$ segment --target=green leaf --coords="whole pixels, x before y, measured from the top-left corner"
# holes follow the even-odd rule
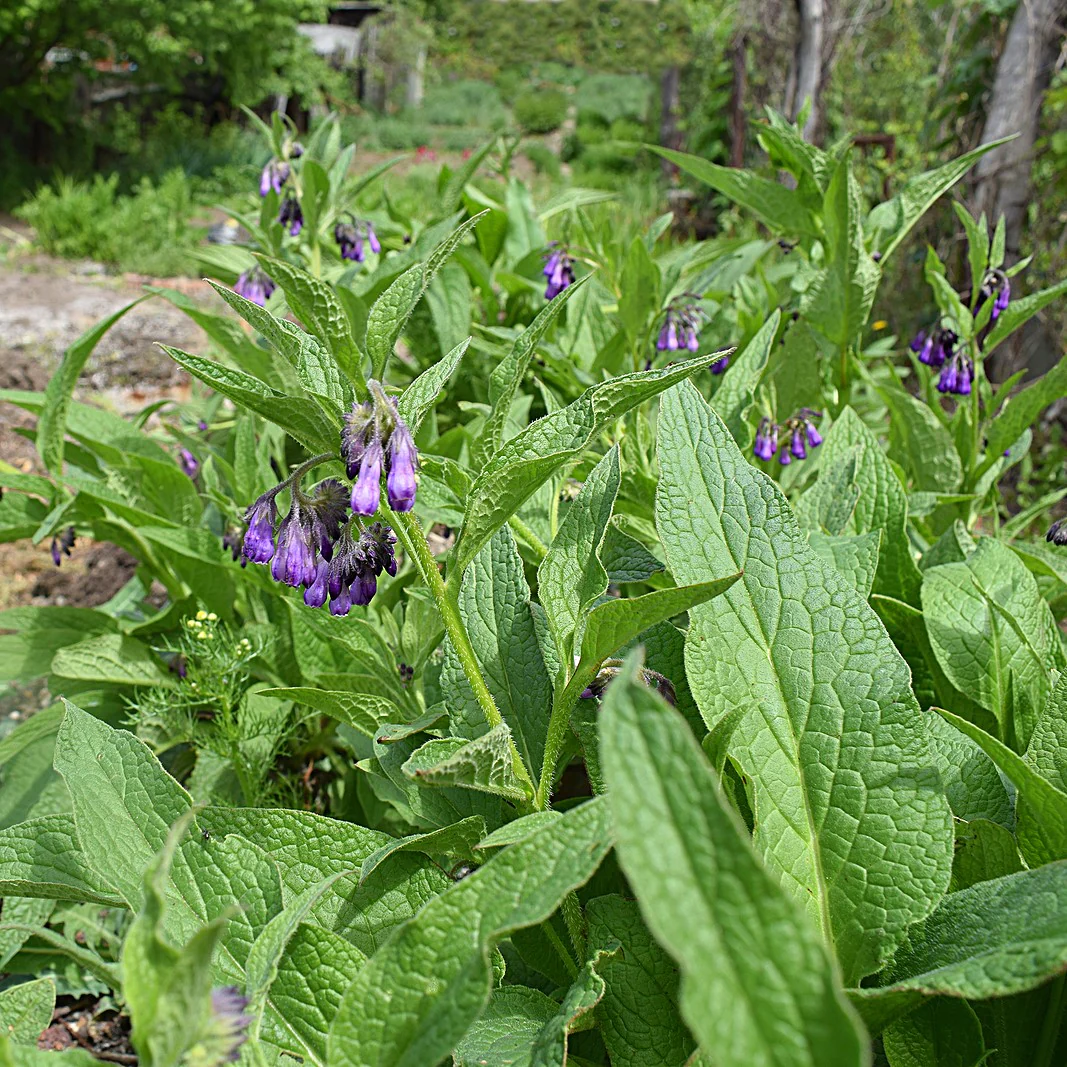
[[[718,165],[696,156],[653,145],[646,147],[674,163],[684,171],[709,185],[740,206],[751,211],[766,223],[774,232],[820,237],[818,223],[798,192],[790,189],[776,180],[761,177],[748,171]]]
[[[940,772],[948,799],[956,819],[971,821],[981,819],[993,821],[1010,830],[1015,822],[1014,806],[994,763],[971,738],[957,730],[939,715],[933,712],[923,716],[930,739],[931,752]]]
[[[881,987],[859,991],[859,997],[893,1008],[919,1002],[923,997],[937,994],[974,1000],[1011,995],[1031,989],[1067,968],[1067,862],[1058,862],[975,885],[947,896],[931,916],[913,927],[884,976]]]
[[[873,530],[863,534],[834,536],[814,531],[808,534],[809,545],[821,559],[845,576],[865,600],[870,596],[878,565],[881,536],[881,530]]]
[[[663,369],[624,375],[593,386],[568,406],[532,423],[502,446],[481,471],[470,488],[462,533],[455,550],[455,572],[460,574],[491,537],[552,474],[579,457],[596,432],[638,405],[716,361],[720,354],[710,353]]]
[[[664,570],[664,565],[642,543],[625,532],[613,523],[608,525],[599,552],[600,559],[608,574],[609,582],[616,584],[645,581],[654,574]]]
[[[1059,680],[1048,699],[1035,726],[1023,758],[1044,778],[1062,792],[1067,793],[1067,673],[1061,673]]]
[[[971,723],[942,709],[934,709],[953,726],[976,742],[1018,790],[1018,818],[1017,835],[1020,850],[1029,864],[1035,865],[1067,858],[1067,795],[1045,779],[1021,757],[998,740]]]
[[[0,831],[0,895],[43,897],[47,899],[97,903],[107,907],[121,907],[125,905],[124,898],[91,867],[79,844],[72,815],[54,814],[36,818]]]
[[[686,647],[688,681],[709,729],[735,707],[744,716],[729,740],[729,752],[748,780],[759,816],[753,840],[788,893],[804,905],[835,951],[849,983],[880,968],[911,923],[929,913],[948,884],[953,846],[950,810],[930,758],[921,714],[910,689],[910,674],[873,611],[845,577],[827,567],[807,545],[780,490],[741,456],[727,430],[691,386],[668,393],[660,412],[658,450],[661,473],[656,509],[657,524],[672,572],[679,581],[697,581],[739,569],[744,576],[721,596],[691,611]]]
[[[400,415],[407,424],[413,435],[417,433],[425,417],[436,403],[441,391],[450,378],[469,347],[471,337],[459,343],[440,360],[412,382],[397,401]]]
[[[133,638],[116,634],[103,634],[60,649],[53,658],[51,668],[53,674],[66,678],[112,684],[172,687],[175,683],[173,677],[166,672],[145,645]]]
[[[636,344],[644,341],[649,325],[649,318],[659,305],[659,293],[660,273],[648,250],[642,236],[634,236],[622,265],[619,283],[618,320],[625,329],[632,343]],[[558,297],[549,302],[554,304]]]
[[[0,991],[0,1032],[6,1035],[12,1042],[35,1047],[42,1032],[51,1023],[56,1001],[56,988],[52,978],[43,978],[12,986]]]
[[[508,353],[492,371],[489,380],[489,396],[492,412],[473,450],[472,465],[477,470],[499,449],[504,439],[505,427],[514,400],[538,345],[549,328],[576,293],[580,291],[592,275],[587,275],[567,288],[543,308],[529,325],[516,339]]]
[[[574,632],[596,600],[606,592],[609,578],[599,556],[620,483],[619,449],[615,445],[591,472],[566,514],[538,571],[539,598],[551,628],[560,660],[566,663],[573,659]]]
[[[840,348],[850,343],[865,326],[881,276],[881,270],[866,250],[863,235],[861,194],[849,160],[846,156],[838,165],[825,195],[823,220],[826,230],[827,266],[817,274],[801,299],[801,311],[807,323]]]
[[[966,1002],[938,997],[889,1026],[882,1035],[884,1048],[890,1067],[977,1067],[987,1058],[981,1025],[973,1010]]]
[[[798,517],[808,526],[818,526],[817,516],[837,497],[833,474],[855,459],[855,481],[860,491],[850,517],[842,529],[828,531],[855,534],[880,529],[882,533],[879,561],[873,592],[902,600],[908,603],[917,603],[921,577],[913,556],[907,532],[907,500],[904,490],[876,438],[851,408],[845,408],[836,419],[819,451],[818,465],[819,479],[797,504]]]
[[[67,420],[73,393],[80,375],[89,357],[103,336],[129,311],[149,297],[143,295],[94,325],[68,348],[56,372],[50,380],[44,394],[44,403],[38,423],[36,445],[46,469],[54,474],[59,474],[62,469]]]
[[[986,144],[944,165],[911,178],[895,197],[873,208],[867,222],[867,230],[872,233],[874,247],[881,251],[883,263],[899,245],[911,229],[941,195],[958,182],[982,155],[1008,140],[1004,139]]]
[[[17,727],[0,742],[0,762],[2,766],[2,787],[0,791],[0,828],[20,823],[32,817],[69,811],[69,796],[64,785],[52,767],[56,733],[63,714],[62,705],[57,705],[34,714]]]
[[[483,212],[467,220],[435,248],[425,262],[411,267],[396,279],[378,298],[372,306],[368,315],[365,346],[371,361],[373,377],[381,379],[396,342],[413,311],[435,275],[452,254],[462,239],[488,212]]]
[[[731,357],[731,366],[711,401],[713,408],[730,431],[740,448],[747,449],[752,443],[751,429],[747,420],[755,395],[768,364],[772,347],[781,319],[780,309],[775,308],[771,315],[740,353]]]
[[[1012,446],[1025,431],[1033,425],[1044,408],[1067,393],[1067,358],[1063,358],[1046,374],[1011,397],[989,427],[986,446],[986,459],[980,469],[980,473],[991,466],[1002,457],[1003,452]],[[1010,304],[1008,311],[1003,312],[1002,316],[1007,315],[1011,308]]]
[[[47,673],[56,652],[67,646],[74,645],[92,635],[117,634],[118,622],[98,610],[60,606],[25,606],[0,612],[0,630],[14,631],[0,637],[0,681],[29,681]]]
[[[352,335],[350,322],[334,290],[328,283],[285,261],[256,253],[257,259],[270,277],[284,290],[288,304],[310,333],[319,339],[336,361],[337,369],[360,389],[363,385],[362,368],[362,355]]]
[[[286,1022],[284,1027],[268,1015],[264,1020],[263,1035],[274,1043],[301,1057],[307,1057],[317,1064],[325,1064],[327,1035],[345,989],[366,960],[365,954],[342,937],[314,924],[302,923],[292,936],[279,963],[278,972],[270,987],[270,998],[278,1017]]]
[[[447,1055],[486,1006],[491,989],[490,950],[508,933],[542,922],[554,912],[565,896],[591,878],[610,846],[609,814],[602,800],[592,800],[573,809],[520,842],[503,850],[473,874],[452,886],[401,927],[385,947],[369,960],[347,991],[330,1031],[327,1058],[332,1067],[375,1063],[380,1067],[434,1064]]]
[[[606,947],[616,941],[622,948],[622,954],[602,963],[600,970],[606,984],[606,991],[597,1011],[598,1024],[612,1062],[635,1067],[671,1067],[685,1062],[695,1043],[682,1020],[677,1008],[678,971],[672,960],[646,928],[636,902],[619,896],[607,896],[590,900],[585,909],[590,946]]]
[[[403,772],[415,781],[429,785],[454,786],[489,793],[520,802],[530,798],[529,792],[516,775],[510,746],[511,732],[505,722],[469,742],[455,738],[431,739],[414,752],[403,766]]]
[[[9,970],[6,966],[38,929],[44,928],[56,907],[56,901],[47,899],[17,896],[4,894],[2,921],[6,928],[0,935],[0,969]],[[11,929],[16,926],[21,929]]]
[[[962,463],[950,433],[929,406],[896,385],[880,388],[878,392],[889,410],[890,457],[901,463],[911,473],[913,486],[918,490],[940,493],[954,493],[959,489],[963,478]]]
[[[859,1065],[869,1061],[861,1031],[836,984],[835,969],[817,931],[755,855],[740,826],[727,809],[711,769],[683,718],[636,679],[636,653],[608,690],[600,711],[601,753],[618,840],[619,859],[653,934],[675,959],[681,971],[680,1011],[699,1041],[730,1062],[749,1065]]]
[[[389,844],[383,846],[364,859],[360,867],[359,880],[361,885],[379,865],[390,856],[400,851],[415,851],[429,855],[445,855],[467,859],[474,856],[474,849],[485,836],[485,819],[476,815],[431,832],[414,834],[394,840]]]
[[[262,690],[260,695],[292,700],[300,705],[314,708],[352,727],[369,738],[374,738],[385,723],[394,723],[402,717],[401,709],[386,697],[363,693],[324,690],[308,687],[282,687]]]
[[[489,1064],[499,1064],[511,1067],[532,1067],[534,1044],[543,1028],[551,1023],[559,1009],[557,1003],[541,991],[518,985],[506,985],[495,989],[486,1010],[472,1025],[453,1051],[454,1067],[484,1067]]]
[[[998,541],[983,537],[966,561],[933,567],[925,572],[922,590],[922,604],[930,641],[942,669],[953,685],[995,716],[1001,738],[1014,748],[1024,749],[1049,693],[1049,670],[1062,664],[1062,650],[1053,615],[1038,589],[1035,579],[1015,553]]]
[[[1067,279],[1053,286],[1010,302],[1007,308],[999,315],[995,324],[983,344],[983,350],[986,356],[1045,307],[1067,292]]]
[[[318,403],[309,397],[288,396],[275,390],[249,375],[209,360],[163,345],[162,347],[173,360],[203,382],[241,407],[256,413],[285,430],[312,452],[335,451],[339,448],[339,429],[324,412]]]
[[[1023,866],[1014,834],[1003,826],[985,819],[974,819],[969,822],[957,824],[954,861],[950,892],[955,892],[975,884],[1019,872]]]

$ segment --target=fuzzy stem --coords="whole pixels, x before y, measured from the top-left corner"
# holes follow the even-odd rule
[[[555,776],[556,767],[565,744],[571,713],[581,693],[596,675],[598,663],[581,662],[554,700],[547,729],[544,755],[540,779],[534,800],[535,809],[541,811],[546,810]]]
[[[475,697],[490,728],[500,726],[504,720],[486,684],[467,630],[460,616],[456,599],[448,590],[429,549],[420,522],[414,514],[390,512],[389,521],[434,599],[443,623]],[[517,777],[532,797],[535,791],[532,780],[515,746],[514,739],[509,739],[513,765]]]
[[[509,524],[515,532],[541,561],[548,555],[548,548],[532,529],[514,514],[509,520]]]

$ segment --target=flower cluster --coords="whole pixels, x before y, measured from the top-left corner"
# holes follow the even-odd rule
[[[667,310],[665,320],[660,330],[656,345],[658,350],[676,351],[684,348],[694,352],[698,350],[699,344],[698,335],[704,316],[700,308],[691,302],[680,306],[677,302],[673,302]]]
[[[290,236],[298,236],[302,229],[303,223],[303,214],[299,200],[294,193],[289,192],[281,204],[278,217],[278,222],[287,229]]]
[[[940,372],[936,388],[941,392],[967,396],[970,392],[974,373],[974,364],[964,351],[957,349],[958,335],[951,329],[938,326],[929,331],[920,330],[910,344],[911,350],[916,353],[919,361]]]
[[[266,197],[272,189],[275,193],[280,194],[290,175],[291,169],[289,163],[284,160],[271,159],[264,167],[261,173],[259,192],[261,197]]]
[[[396,403],[384,393],[380,383],[372,379],[367,382],[371,399],[363,403],[356,403],[346,415],[341,438],[341,456],[345,463],[348,476],[356,480],[351,495],[351,508],[357,515],[370,516],[378,510],[383,464],[386,469],[386,490],[390,509],[404,513],[412,509],[416,494],[417,451],[410,431],[400,416]]]
[[[234,291],[240,296],[260,306],[264,306],[276,287],[275,282],[258,266],[249,269],[240,275],[234,285]]]
[[[375,254],[381,253],[381,246],[373,227],[369,221],[357,219],[353,216],[349,216],[351,221],[337,223],[334,229],[334,237],[340,248],[341,259],[362,263],[366,256],[364,244]]]
[[[1010,301],[1010,282],[1007,276],[1000,270],[990,270],[986,274],[979,292],[975,310],[977,311],[989,298],[994,300],[990,316],[990,323],[995,322],[1001,312],[1006,309]]]
[[[1061,519],[1052,523],[1046,535],[1046,540],[1051,543],[1060,546],[1067,545],[1067,520]]]
[[[185,1063],[190,1067],[218,1067],[222,1064],[239,1062],[241,1055],[241,1047],[246,1041],[253,1017],[247,1013],[249,1001],[236,986],[215,987],[211,992],[211,1009],[199,1041],[186,1054]]]
[[[565,248],[561,248],[553,244],[548,252],[544,253],[545,263],[542,272],[547,282],[545,294],[545,300],[551,300],[575,281],[573,266],[573,259]]]
[[[181,448],[179,454],[179,465],[184,473],[191,479],[196,479],[200,468],[200,463],[194,454],[186,448]]]
[[[754,443],[753,452],[757,459],[768,461],[779,451],[779,437],[789,440],[788,448],[783,447],[779,456],[780,465],[789,465],[794,459],[801,460],[807,458],[807,448],[816,448],[823,443],[823,438],[815,425],[815,420],[820,419],[823,413],[808,408],[803,408],[781,425],[766,417],[761,420]]]
[[[69,526],[58,535],[53,537],[51,543],[51,556],[56,568],[61,565],[63,555],[70,557],[75,543],[75,530],[73,526]]]
[[[598,699],[602,697],[608,686],[621,671],[622,661],[617,659],[606,659],[597,674],[580,695],[580,699]],[[648,688],[655,690],[670,706],[676,706],[677,701],[676,692],[672,682],[665,675],[646,667],[641,667],[638,672],[638,679]]]

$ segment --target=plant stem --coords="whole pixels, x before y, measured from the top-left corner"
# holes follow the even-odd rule
[[[543,811],[547,809],[557,763],[565,743],[570,719],[570,715],[578,696],[595,677],[597,664],[580,663],[573,674],[554,700],[547,729],[544,755],[540,779],[534,799],[535,810]]]
[[[580,903],[575,892],[571,890],[563,899],[561,909],[579,964],[585,960],[586,952],[586,942],[583,916]]]
[[[524,521],[514,515],[508,520],[510,526],[534,553],[542,560],[547,556],[548,548],[537,535]]]
[[[434,599],[446,631],[463,669],[475,697],[490,728],[500,726],[504,720],[486,684],[468,633],[459,613],[457,600],[448,590],[429,549],[420,522],[414,514],[391,512],[389,521]],[[532,780],[511,738],[510,743],[513,765],[517,777],[532,797],[535,791]]]

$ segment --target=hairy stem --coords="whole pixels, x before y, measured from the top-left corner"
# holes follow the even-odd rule
[[[547,729],[545,749],[540,779],[534,799],[535,810],[543,811],[547,809],[558,761],[566,741],[571,712],[580,694],[596,675],[597,664],[579,663],[573,674],[554,700]]]
[[[485,719],[491,728],[501,725],[504,720],[484,680],[468,633],[459,613],[457,599],[446,586],[427,544],[425,536],[417,517],[410,513],[390,513],[390,522],[407,554],[413,561],[436,604],[446,631]],[[534,784],[511,738],[510,745],[514,770],[519,780],[533,796]]]
[[[524,521],[513,515],[508,521],[512,529],[533,552],[542,560],[547,556],[548,548],[537,535]]]

